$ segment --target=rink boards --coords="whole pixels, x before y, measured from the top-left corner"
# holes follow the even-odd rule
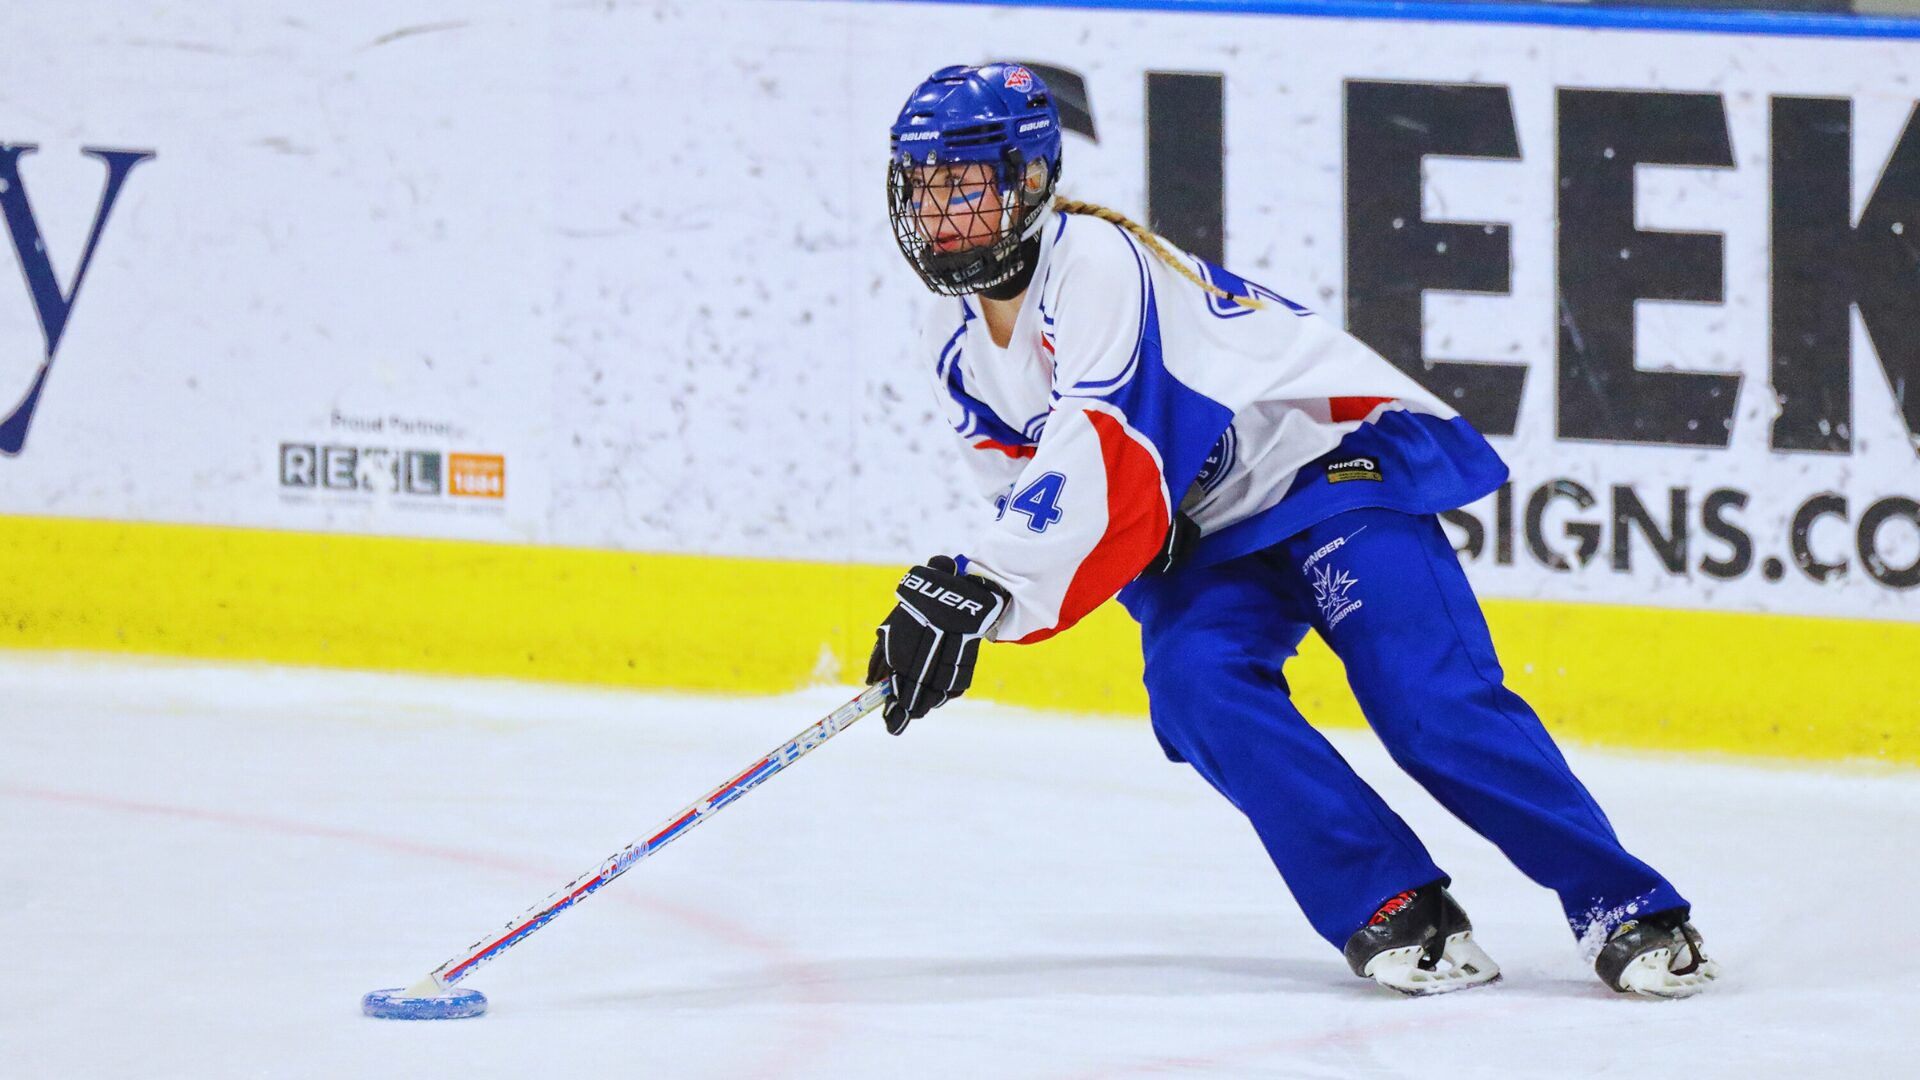
[[[623,553],[524,546],[0,517],[0,555],[14,571],[0,581],[0,646],[118,651],[737,693],[775,692],[858,677],[898,571],[882,567]],[[1816,618],[1493,599],[1485,606],[1510,682],[1562,736],[1607,745],[1821,759],[1865,758],[1920,764],[1920,728],[1912,703],[1912,658],[1920,653],[1920,626]],[[1123,611],[1110,603],[1074,631],[1037,646],[991,646],[984,655],[974,694],[993,700],[1088,713],[1144,714],[1137,631]],[[1311,636],[1287,674],[1297,702],[1314,721],[1344,727],[1361,723],[1336,660]]]
[[[1563,734],[1618,744],[1920,761],[1911,673],[1920,641],[1920,301],[1909,254],[1920,213],[1915,23],[1806,17],[1219,0],[1173,12],[1112,0],[1078,6],[657,0],[613,7],[475,3],[456,21],[432,3],[240,4],[162,11],[135,28],[106,10],[0,11],[15,58],[0,75],[0,247],[0,399],[0,646],[141,651],[726,691],[765,691],[857,675],[898,566],[966,546],[982,508],[954,471],[951,435],[914,343],[928,300],[895,252],[882,205],[883,134],[905,89],[938,65],[1001,55],[1041,65],[1067,109],[1067,193],[1112,205],[1346,326],[1474,419],[1513,468],[1512,484],[1449,519],[1514,683]],[[1045,647],[992,650],[977,692],[1025,704],[1138,715],[1138,649],[1123,613],[1110,609]],[[1334,660],[1303,655],[1289,679],[1317,720],[1357,723]]]

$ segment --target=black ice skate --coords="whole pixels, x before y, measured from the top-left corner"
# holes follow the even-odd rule
[[[1500,967],[1472,940],[1472,927],[1465,913],[1439,881],[1390,897],[1363,927],[1354,933],[1345,946],[1344,955],[1355,974],[1407,995],[1423,996],[1488,984],[1500,978]]]
[[[1615,929],[1595,960],[1595,972],[1615,991],[1651,998],[1671,999],[1690,996],[1703,990],[1718,974],[1717,965],[1703,954],[1701,935],[1691,926],[1685,910],[1676,908],[1627,921]]]

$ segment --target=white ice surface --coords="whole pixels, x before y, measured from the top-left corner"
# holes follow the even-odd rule
[[[358,1015],[362,992],[410,982],[851,696],[838,687],[777,698],[724,700],[378,676],[0,653],[0,1077],[650,1077],[1375,1077],[1909,1075],[1914,1061],[1920,774],[1783,768],[1569,752],[1631,846],[1686,890],[1727,979],[1704,997],[1671,1004],[1619,999],[1583,969],[1554,901],[1412,787],[1365,734],[1335,733],[1339,746],[1428,839],[1507,980],[1448,999],[1402,1000],[1355,978],[1299,916],[1245,823],[1185,767],[1165,763],[1145,725],[957,703],[894,740],[872,719],[842,735],[469,979],[493,1001],[485,1019],[438,1023],[380,1022]]]

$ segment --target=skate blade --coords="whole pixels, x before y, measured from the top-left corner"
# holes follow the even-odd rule
[[[1673,958],[1671,948],[1658,948],[1635,958],[1621,974],[1621,991],[1649,999],[1674,1000],[1689,997],[1699,993],[1719,976],[1717,963],[1703,957],[1685,973],[1677,973],[1671,969]]]
[[[1500,968],[1472,939],[1470,931],[1463,931],[1448,937],[1441,957],[1433,969],[1422,968],[1419,963],[1423,950],[1421,946],[1409,946],[1384,952],[1370,960],[1364,973],[1383,986],[1409,996],[1428,996],[1492,984],[1500,978]]]

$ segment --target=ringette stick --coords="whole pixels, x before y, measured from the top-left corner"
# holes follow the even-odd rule
[[[888,683],[874,685],[678,813],[646,839],[635,841],[507,924],[503,931],[492,933],[400,993],[412,999],[437,996],[563,912],[682,835],[885,702]]]

